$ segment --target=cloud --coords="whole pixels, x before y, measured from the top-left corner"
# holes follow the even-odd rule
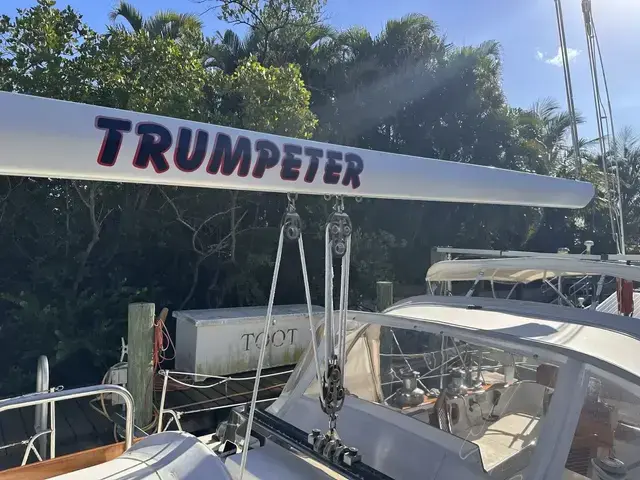
[[[539,50],[536,51],[536,58],[541,61],[544,61],[545,63],[559,67],[563,66],[562,53],[559,46],[557,53],[554,57],[549,57]],[[567,54],[569,62],[574,61],[582,52],[579,50],[567,47]]]

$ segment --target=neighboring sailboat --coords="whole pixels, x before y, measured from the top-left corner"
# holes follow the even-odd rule
[[[509,285],[511,287],[505,298],[510,298],[519,285],[525,286],[534,282],[540,282],[554,292],[558,303],[595,309],[599,306],[605,282],[618,281],[619,294],[626,293],[629,289],[633,290],[633,282],[640,282],[640,267],[620,262],[604,260],[595,260],[561,254],[542,254],[534,256],[513,258],[488,258],[439,261],[429,268],[426,277],[428,288],[431,293],[450,294],[452,289],[447,286],[454,282],[474,282],[467,292],[467,296],[473,296],[478,284],[483,281],[489,282],[492,294],[496,297],[495,284]],[[563,289],[562,279],[573,280],[568,292]]]

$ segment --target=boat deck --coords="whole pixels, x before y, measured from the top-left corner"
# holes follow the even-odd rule
[[[253,380],[232,380],[207,389],[207,385],[215,382],[210,381],[197,383],[192,387],[186,387],[170,382],[165,402],[165,409],[171,409],[178,412],[183,430],[198,435],[210,432],[221,421],[225,419],[231,407],[250,402],[253,388]],[[114,443],[114,424],[91,406],[88,398],[80,398],[56,403],[56,457],[82,450]],[[0,450],[0,470],[20,465],[29,439],[35,432],[34,427],[35,411],[34,407],[27,407],[0,414],[0,446],[14,445]],[[270,375],[261,379],[258,400],[262,401],[261,406],[265,406],[278,397],[290,374],[291,366],[264,370],[263,375]],[[163,377],[157,377],[154,398],[155,405],[159,408]],[[28,464],[37,460],[32,451],[29,456]],[[165,426],[171,417],[165,414],[163,422]],[[238,376],[251,377],[255,373],[249,372]],[[168,429],[176,429],[175,422]]]

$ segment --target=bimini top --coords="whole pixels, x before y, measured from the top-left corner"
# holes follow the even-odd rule
[[[10,175],[122,182],[272,192],[474,203],[520,205],[561,208],[583,208],[594,196],[594,187],[590,183],[476,165],[348,147],[146,114],[4,92],[0,92],[0,111],[12,113],[0,116],[0,175]]]
[[[495,258],[490,259],[452,260],[437,262],[429,268],[426,278],[427,282],[461,281],[473,281],[477,279],[490,280],[501,283],[527,283],[560,276],[566,277],[575,276],[607,276],[640,282],[640,267],[615,262],[586,260],[574,257],[563,258],[559,256],[551,257]]]
[[[486,298],[470,298],[451,296],[418,296],[403,301],[385,310],[384,316],[399,317],[431,325],[434,332],[442,331],[445,326],[472,337],[481,332],[500,341],[534,344],[566,355],[582,357],[586,362],[608,370],[607,364],[620,369],[616,373],[637,384],[640,380],[640,356],[631,354],[640,347],[640,325],[636,318],[622,316],[580,309],[569,309],[561,306],[534,302]],[[358,321],[367,322],[367,314],[355,316]],[[369,323],[385,323],[373,320]]]

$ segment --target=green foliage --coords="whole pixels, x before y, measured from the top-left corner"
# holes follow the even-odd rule
[[[218,71],[214,81],[214,89],[225,105],[233,104],[233,108],[222,108],[230,113],[223,117],[223,123],[242,128],[302,138],[310,138],[318,121],[309,109],[310,95],[302,80],[299,67],[292,64],[281,67],[264,67],[253,57],[242,63],[231,76]]]
[[[53,8],[55,2],[51,0],[38,0],[36,6],[26,9],[19,9],[17,17],[13,20],[6,16],[0,17],[0,88],[7,90],[53,98],[67,98],[69,89],[73,88],[76,79],[70,77],[69,67],[79,52],[85,39],[93,37],[94,33],[83,24],[80,15],[68,7],[63,10]]]
[[[233,24],[243,24],[265,32],[273,32],[285,28],[306,28],[319,22],[322,10],[327,0],[272,0],[268,2],[261,0],[210,0],[218,5],[220,19]]]
[[[320,24],[323,9],[327,0],[271,0],[267,2],[263,0],[204,0],[200,3],[211,3],[219,9],[218,18],[234,25],[243,25],[249,27],[251,37],[260,61],[266,64],[271,64],[279,57],[283,50],[294,48],[309,31]]]
[[[211,0],[223,21],[249,27],[243,39],[231,30],[206,39],[198,16],[170,11],[145,18],[131,3],[119,2],[110,15],[111,24],[104,35],[92,31],[70,7],[58,9],[52,0],[38,0],[34,7],[18,10],[16,18],[0,17],[0,89],[225,125],[301,138],[314,138],[358,147],[570,177],[578,175],[567,140],[569,118],[553,100],[543,100],[527,110],[508,107],[501,88],[500,46],[493,41],[457,49],[438,33],[433,19],[416,14],[389,21],[377,37],[360,27],[338,32],[322,22],[323,0]],[[265,304],[268,295],[280,222],[286,199],[272,194],[2,177],[0,181],[0,263],[0,344],[14,361],[0,364],[0,392],[31,391],[37,356],[46,354],[54,366],[54,382],[70,384],[99,381],[105,369],[117,359],[120,337],[126,335],[126,303],[140,299],[175,309]],[[614,171],[602,172],[601,161],[591,150],[591,141],[580,141],[581,176],[598,186],[598,198],[586,209],[576,212],[527,208],[369,200],[346,204],[354,225],[350,299],[353,307],[366,307],[374,295],[375,279],[422,284],[431,246],[551,250],[593,239],[599,251],[612,251],[605,183],[615,181]],[[628,239],[636,246],[640,241],[640,147],[632,135],[626,135],[608,160],[619,168]],[[323,303],[323,227],[331,207],[322,198],[300,198],[297,206],[305,222],[305,240],[313,302]],[[304,298],[299,263],[283,261],[277,303],[300,303]],[[285,246],[285,258],[298,255],[293,246]]]
[[[173,11],[161,11],[145,20],[139,10],[134,7],[131,3],[121,0],[119,4],[110,12],[109,17],[112,22],[116,22],[120,18],[126,21],[131,29],[137,33],[145,32],[152,38],[163,37],[161,38],[179,39],[195,35],[200,34],[203,26],[201,19],[197,15],[180,13]],[[118,25],[113,29],[116,31],[124,31],[123,25]]]
[[[87,46],[78,59],[78,74],[84,76],[85,92],[91,103],[137,111],[160,114],[174,117],[197,120],[204,120],[207,115],[203,112],[204,100],[204,87],[209,77],[196,50],[184,44],[160,37],[152,37],[140,31],[132,34],[120,31],[115,31],[107,36],[101,36],[92,46]]]

